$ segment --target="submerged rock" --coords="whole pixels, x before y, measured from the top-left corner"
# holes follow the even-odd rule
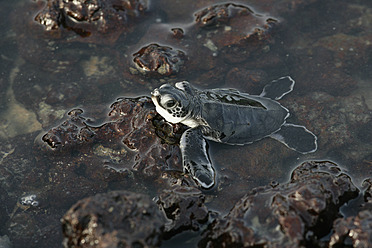
[[[330,162],[305,162],[294,170],[288,183],[270,188],[259,188],[244,196],[231,210],[228,215],[223,218],[215,220],[210,226],[199,245],[203,247],[239,247],[262,246],[287,247],[298,247],[302,245],[312,245],[319,238],[324,236],[330,232],[333,220],[337,218],[340,206],[358,195],[358,189],[353,185],[349,176],[343,173],[337,165]]]
[[[331,237],[329,244],[329,247],[335,248],[342,247],[359,247],[363,248],[372,247],[372,228],[371,230],[372,222],[372,216],[371,205],[370,209],[364,210],[359,212],[356,216],[345,218],[346,219],[341,218],[337,219],[334,223],[334,232]]]
[[[54,0],[48,0],[43,10],[36,15],[35,20],[45,27],[46,32],[53,32],[53,36],[63,36],[68,31],[72,31],[79,36],[85,39],[86,42],[101,43],[111,43],[115,42],[122,32],[127,32],[132,28],[131,25],[141,16],[143,16],[148,7],[147,1],[143,0],[126,0],[122,1],[104,0],[106,1],[98,0],[89,1],[83,0],[79,0],[75,1],[67,0],[58,1]],[[68,35],[73,39],[73,35]]]
[[[178,72],[186,59],[185,53],[179,50],[176,50],[170,47],[165,46],[161,46],[157,44],[151,44],[147,46],[140,49],[137,53],[133,54],[134,58],[133,60],[137,69],[143,74],[155,76],[159,75],[162,76],[167,76],[178,73]]]
[[[254,10],[247,6],[230,3],[223,3],[210,6],[195,13],[195,18],[196,26],[202,27],[197,32],[204,44],[207,48],[216,53],[222,52],[225,58],[230,62],[240,62],[247,59],[250,54],[258,51],[272,39],[272,28],[278,23],[277,19],[268,15],[255,12]]]
[[[205,197],[199,189],[191,187],[178,186],[170,190],[164,190],[157,198],[156,202],[163,211],[167,217],[170,221],[165,227],[165,231],[166,235],[165,238],[169,238],[177,234],[187,230],[198,231],[202,224],[206,223],[209,215],[207,207],[204,205]]]
[[[81,200],[77,203],[66,213],[62,219],[62,223],[64,239],[63,243],[65,247],[122,247],[156,247],[160,246],[165,220],[164,216],[153,201],[146,195],[124,191],[114,191],[104,194],[100,194]]]
[[[279,19],[265,13],[261,13],[246,5],[231,3],[221,3],[202,8],[206,3],[194,3],[183,6],[184,2],[179,4],[183,8],[193,7],[200,10],[195,12],[192,22],[180,24],[179,26],[164,25],[164,23],[153,24],[140,40],[139,44],[148,44],[155,41],[163,46],[153,44],[140,48],[136,45],[132,48],[135,52],[133,56],[134,62],[130,66],[135,67],[150,77],[160,77],[177,75],[178,80],[189,80],[206,87],[211,85],[215,87],[223,84],[225,76],[231,66],[230,63],[238,64],[263,54],[270,50],[270,46],[275,39],[275,32],[280,22]],[[186,60],[179,51],[188,55]],[[180,64],[185,69],[178,70]],[[174,3],[166,3],[171,7]],[[167,12],[170,15],[175,14]]]
[[[372,179],[370,178],[366,180],[365,179],[364,183],[367,187],[364,193],[364,198],[365,202],[359,210],[356,216],[352,216],[345,218],[339,218],[334,222],[333,227],[333,233],[330,239],[329,246],[333,248],[344,247],[372,247],[372,197]]]
[[[153,179],[148,183],[159,183],[164,185],[163,179],[171,184],[187,183],[186,185],[194,184],[186,178],[181,176],[181,182],[177,173],[170,173],[174,170],[182,174],[181,156],[178,144],[181,135],[184,130],[183,125],[175,125],[164,122],[163,118],[156,113],[155,108],[148,96],[134,99],[127,98],[120,99],[111,105],[111,110],[105,123],[100,126],[92,125],[89,117],[85,117],[81,109],[76,109],[69,112],[68,119],[58,126],[53,128],[43,135],[42,140],[56,153],[65,154],[66,152],[77,151],[83,152],[86,157],[95,157],[101,160],[103,165],[116,171],[128,173],[134,176],[144,177]]]

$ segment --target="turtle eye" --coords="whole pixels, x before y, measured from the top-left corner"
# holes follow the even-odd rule
[[[170,100],[168,100],[165,104],[165,105],[167,108],[171,108],[175,106],[176,105],[176,101],[172,99]]]
[[[161,101],[160,103],[163,108],[172,108],[176,106],[178,102],[177,102],[175,98],[169,94],[165,94],[167,95],[162,96]]]

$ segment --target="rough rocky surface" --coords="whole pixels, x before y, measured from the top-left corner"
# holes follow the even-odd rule
[[[164,123],[162,118],[158,116],[150,99],[146,97],[134,99],[120,99],[116,102],[112,104],[108,119],[102,126],[96,127],[92,124],[89,124],[90,118],[82,115],[83,111],[79,109],[70,111],[68,115],[69,118],[57,127],[53,128],[42,137],[42,140],[48,144],[51,148],[63,153],[73,150],[80,150],[98,158],[108,167],[116,171],[147,178],[157,179],[161,179],[163,174],[170,170],[175,170],[182,171],[180,160],[181,156],[178,144],[180,136],[185,128],[181,126]]]
[[[165,190],[160,194],[156,200],[156,202],[163,211],[167,217],[170,221],[165,227],[166,238],[170,238],[176,234],[187,230],[198,231],[200,228],[201,224],[205,224],[208,219],[209,213],[207,208],[204,204],[205,200],[205,196],[201,191],[196,188],[188,187],[180,187],[178,186],[170,190]]]
[[[330,159],[346,169],[355,184],[371,177],[372,152],[371,113],[371,28],[372,6],[370,1],[271,0],[217,3],[213,0],[189,1],[160,0],[156,1],[109,0],[77,1],[64,0],[46,1],[1,1],[0,46],[0,198],[0,242],[11,247],[60,247],[62,240],[60,219],[78,200],[114,190],[126,190],[163,200],[158,202],[167,219],[162,242],[165,247],[170,244],[196,246],[209,222],[221,222],[225,214],[238,202],[248,201],[243,195],[255,188],[256,198],[249,199],[256,203],[266,193],[276,192],[285,199],[277,209],[293,215],[285,216],[269,212],[275,227],[285,226],[281,231],[264,225],[260,219],[254,217],[247,228],[256,227],[260,234],[279,234],[278,240],[297,246],[298,242],[314,247],[370,245],[370,187],[359,199],[361,206],[353,200],[339,210],[328,191],[319,190],[319,199],[304,202],[296,196],[303,196],[303,191],[288,197],[292,183],[285,184],[292,168],[300,161]],[[199,192],[194,182],[182,171],[178,143],[184,127],[168,123],[155,112],[149,100],[121,99],[109,107],[119,97],[134,97],[148,94],[162,83],[186,80],[203,88],[235,88],[251,94],[259,94],[266,83],[285,75],[291,75],[296,81],[295,90],[280,102],[291,111],[290,121],[306,126],[318,136],[319,148],[316,153],[303,156],[268,138],[250,145],[236,147],[210,142],[210,156],[216,166],[217,182],[213,189]],[[133,54],[153,43],[169,49],[168,65],[172,67],[171,57],[180,50],[188,57],[178,69],[154,71],[143,76],[136,68]],[[302,227],[314,228],[310,220],[317,222],[327,212],[333,220],[325,219],[327,230],[332,231],[321,238]],[[328,199],[324,212],[301,212],[295,202],[300,202],[308,211],[312,203],[321,203]],[[255,210],[269,205],[264,201],[249,209]],[[248,206],[241,205],[233,211],[244,211]],[[318,189],[315,185],[310,191],[309,198]],[[294,213],[304,213],[298,219]],[[289,232],[296,226],[300,231]],[[258,188],[270,184],[272,188]],[[308,177],[310,186],[314,178]],[[344,185],[339,185],[340,193]]]
[[[329,247],[372,247],[372,232],[371,228],[372,222],[372,213],[371,209],[367,209],[359,212],[356,216],[343,219],[337,219],[334,223],[334,233],[331,237],[329,244]],[[371,208],[371,204],[369,207]]]
[[[221,219],[216,219],[210,226],[208,230],[204,235],[203,240],[199,243],[200,247],[252,247],[256,246],[287,247],[309,246],[316,245],[316,239],[328,234],[331,229],[333,220],[337,218],[340,206],[358,195],[358,190],[351,181],[350,177],[343,173],[337,165],[329,162],[305,162],[294,170],[288,183],[270,188],[259,188],[244,196],[231,210],[228,215]]]
[[[137,0],[112,1],[110,0],[96,0],[90,1],[80,0],[76,1],[66,0],[60,1],[52,0],[48,0],[44,8],[36,16],[34,20],[44,26],[45,30],[52,33],[47,35],[60,37],[66,35],[67,31],[72,31],[79,37],[83,38],[85,42],[102,43],[111,43],[115,42],[122,32],[127,32],[133,28],[133,24],[137,21],[138,17],[143,16],[148,7],[147,1]],[[70,39],[74,37],[69,33]]]
[[[155,76],[159,75],[163,76],[167,76],[178,73],[180,67],[184,64],[186,57],[185,53],[179,50],[175,50],[170,47],[162,46],[155,44],[151,44],[147,46],[140,49],[137,53],[133,54],[134,58],[133,60],[138,71],[143,74]]]
[[[256,12],[247,5],[230,3],[223,3],[219,4],[212,4],[195,12],[193,19],[187,25],[175,26],[170,28],[162,24],[155,25],[144,34],[139,43],[143,43],[148,44],[148,40],[159,40],[155,47],[164,47],[163,43],[172,48],[172,51],[180,50],[187,54],[187,60],[183,59],[184,63],[182,69],[177,74],[178,79],[186,79],[191,80],[204,87],[222,85],[226,74],[231,63],[240,63],[249,60],[250,56],[258,56],[266,53],[266,51],[275,39],[274,33],[279,24],[279,20],[265,13]],[[138,66],[138,54],[136,52],[133,65],[128,65],[134,68],[143,68],[142,63]],[[156,74],[157,77],[167,78],[170,74],[167,69],[162,75]],[[147,47],[138,48],[134,46],[135,51],[146,49]],[[146,61],[145,67],[150,73],[152,69],[148,66]],[[161,34],[167,33],[166,37]]]
[[[334,232],[330,238],[329,247],[371,247],[372,245],[372,192],[372,180],[371,178],[364,181],[365,186],[367,187],[364,193],[364,199],[365,203],[363,203],[356,216],[352,216],[345,218],[339,218],[334,222],[333,227]]]
[[[63,243],[64,247],[148,247],[157,247],[161,244],[161,239],[164,227],[164,216],[153,201],[146,195],[124,191],[114,191],[104,194],[98,194],[92,197],[81,200],[71,207],[71,209],[66,213],[62,219],[62,224],[64,239]]]
[[[202,44],[215,53],[222,53],[227,61],[234,63],[241,62],[245,60],[253,53],[263,48],[264,45],[270,40],[271,34],[271,30],[278,21],[276,18],[261,13],[257,13],[246,5],[240,5],[232,3],[220,4],[213,5],[195,13],[195,24],[203,29],[196,32],[202,36],[202,40],[206,43]]]

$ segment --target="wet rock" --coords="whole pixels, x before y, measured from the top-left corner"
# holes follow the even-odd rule
[[[267,53],[275,37],[274,33],[279,22],[278,19],[266,14],[256,12],[248,6],[231,3],[214,4],[208,1],[201,3],[188,3],[185,9],[195,8],[195,10],[203,8],[195,13],[193,21],[180,27],[174,27],[161,23],[152,25],[141,39],[139,44],[146,44],[153,40],[157,40],[162,41],[161,44],[184,51],[187,55],[187,60],[183,65],[184,69],[180,70],[177,74],[178,80],[189,80],[200,86],[207,87],[217,87],[223,85],[225,77],[231,66],[230,63],[238,64],[242,67],[241,62],[249,60],[253,60],[252,65],[257,64],[257,56]],[[154,69],[147,64],[153,65],[148,62],[144,65],[135,61],[137,67],[145,69],[150,72],[157,69],[159,63],[155,63]],[[133,51],[138,51],[138,47],[133,46]],[[165,2],[160,3],[165,8]],[[211,6],[202,8],[207,4]],[[173,2],[168,4],[172,6]],[[167,74],[171,73],[166,70]],[[179,3],[181,7],[183,3]]]
[[[358,190],[352,183],[350,177],[343,173],[337,165],[330,162],[305,162],[296,168],[292,173],[290,182],[285,184],[266,188],[259,188],[244,196],[231,210],[228,215],[221,219],[216,219],[210,226],[199,245],[203,247],[237,247],[260,246],[283,247],[313,246],[316,239],[327,235],[331,229],[333,220],[339,215],[339,209],[344,203],[358,195]]]
[[[159,176],[160,172],[169,169],[179,168],[181,156],[180,155],[179,147],[174,145],[170,145],[160,139],[156,134],[156,130],[153,124],[153,119],[157,114],[154,109],[154,106],[149,98],[146,97],[138,99],[123,99],[117,102],[112,105],[112,111],[108,114],[114,121],[112,130],[117,130],[119,135],[123,135],[122,141],[129,150],[130,151],[136,151],[133,160],[132,169],[140,171],[148,175],[155,175]],[[170,136],[172,137],[179,136],[183,130],[180,128],[172,128],[162,131],[157,131],[163,133],[166,137]],[[174,132],[181,132],[177,135],[172,133]],[[108,138],[102,135],[102,138],[106,139]]]
[[[33,71],[37,72],[41,69],[49,72],[63,72],[67,71],[71,72],[73,67],[77,62],[82,54],[82,48],[81,46],[63,41],[59,42],[57,40],[61,38],[60,35],[52,36],[52,35],[48,37],[41,25],[40,25],[33,20],[36,14],[42,7],[42,1],[33,1],[31,2],[26,2],[15,9],[11,15],[12,27],[16,34],[16,39],[19,53],[23,59],[38,66],[38,69],[34,69]]]
[[[339,218],[334,222],[333,227],[334,232],[330,238],[329,247],[372,247],[372,228],[371,230],[372,222],[372,179],[368,179],[363,182],[367,187],[364,193],[364,197],[365,203],[361,207],[358,212],[356,216],[352,216],[345,218]]]
[[[364,198],[365,202],[372,203],[372,178],[371,178],[364,180],[364,186],[368,186],[367,187],[364,193]]]
[[[184,30],[181,28],[173,28],[170,30],[174,33],[172,34],[174,38],[179,39],[183,38],[184,36]]]
[[[83,143],[92,142],[95,135],[94,129],[91,128],[85,123],[86,119],[82,116],[83,110],[79,109],[74,109],[76,110],[72,110],[68,113],[69,119],[65,121],[60,125],[52,129],[42,137],[42,140],[48,144],[51,148],[64,147],[67,145],[69,146],[78,145]]]
[[[222,53],[225,59],[230,62],[235,63],[246,60],[252,53],[260,50],[270,40],[271,36],[272,28],[277,24],[278,20],[270,16],[254,12],[250,7],[231,3],[213,5],[195,13],[195,22],[201,29],[197,31],[199,38],[207,48],[216,53]]]
[[[179,50],[176,50],[170,47],[165,46],[161,46],[157,44],[151,44],[147,46],[140,49],[137,53],[133,54],[134,58],[133,60],[138,71],[144,74],[152,76],[167,76],[178,73],[181,67],[184,63],[186,59],[185,53]]]
[[[89,117],[85,117],[81,109],[72,110],[68,115],[68,119],[42,136],[42,140],[57,153],[64,154],[74,151],[79,151],[85,154],[86,157],[95,157],[101,160],[105,166],[118,172],[124,172],[136,177],[144,178],[152,178],[151,183],[157,183],[165,185],[163,179],[171,184],[186,183],[186,185],[194,185],[186,178],[185,180],[177,178],[173,178],[173,174],[168,172],[170,170],[182,171],[180,150],[178,145],[180,137],[185,128],[181,125],[175,125],[167,123],[155,112],[155,108],[150,99],[146,97],[132,99],[121,99],[111,105],[111,110],[105,123],[98,127],[93,125]]]
[[[66,213],[62,219],[62,223],[64,239],[63,243],[65,247],[156,247],[160,246],[165,220],[164,216],[160,211],[156,205],[148,196],[137,193],[125,191],[115,191],[97,195],[79,201]]]
[[[207,207],[204,205],[205,197],[199,189],[191,187],[177,186],[170,190],[164,190],[157,198],[156,202],[164,212],[166,216],[170,221],[165,227],[165,238],[169,238],[181,232],[188,230],[198,231],[201,225],[207,221],[209,216]]]
[[[130,0],[116,1],[108,0],[104,1],[100,0],[89,1],[81,0],[76,1],[66,0],[60,1],[52,0],[48,0],[43,10],[36,15],[35,20],[45,27],[46,32],[52,32],[51,36],[56,36],[58,37],[66,35],[66,31],[72,31],[80,37],[86,42],[101,43],[114,43],[123,32],[127,32],[132,28],[131,26],[139,17],[143,16],[148,7],[147,1],[137,0]],[[77,38],[72,35],[69,35],[72,39]]]
[[[334,232],[329,243],[329,247],[372,247],[372,232],[371,228],[372,222],[372,211],[368,210],[365,210],[358,213],[357,217],[349,217],[345,219],[337,219],[334,224]]]

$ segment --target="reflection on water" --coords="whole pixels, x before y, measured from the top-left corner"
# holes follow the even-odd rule
[[[77,200],[102,192],[123,189],[156,196],[171,183],[183,182],[192,185],[192,180],[181,172],[179,149],[175,142],[182,127],[166,124],[156,118],[151,106],[135,109],[144,115],[140,121],[134,116],[123,117],[125,111],[110,115],[110,106],[119,97],[150,96],[151,90],[166,82],[189,81],[201,88],[232,88],[258,95],[267,82],[289,74],[296,82],[294,91],[279,101],[291,111],[289,122],[304,125],[318,136],[318,152],[304,155],[295,152],[268,138],[246,146],[231,146],[210,142],[210,154],[217,171],[217,185],[211,190],[204,192],[208,209],[225,215],[242,196],[255,187],[268,185],[272,182],[286,183],[292,170],[304,160],[333,160],[350,175],[356,186],[360,187],[364,179],[372,177],[372,121],[371,26],[372,11],[369,3],[355,0],[346,2],[313,0],[308,2],[279,0],[267,0],[256,3],[241,0],[233,4],[224,4],[209,8],[217,1],[151,1],[151,5],[133,5],[128,11],[108,5],[87,16],[73,8],[66,12],[65,23],[53,23],[53,15],[61,14],[55,6],[45,10],[43,1],[1,1],[0,15],[5,19],[0,25],[0,114],[0,187],[0,224],[0,243],[19,245],[28,244],[32,247],[59,247],[62,237],[59,219]],[[65,128],[65,135],[80,134],[61,138],[71,142],[57,152],[51,151],[40,138],[54,127]],[[121,163],[130,168],[127,160],[118,157],[128,151],[132,154],[141,154],[130,159],[131,163],[137,159],[153,165],[147,168],[142,164],[137,169],[121,171],[108,170],[103,159],[114,158],[115,166]],[[198,241],[198,233],[187,233],[165,242],[164,247],[170,247],[175,243],[191,237],[195,245]],[[77,108],[84,109],[83,121],[63,124],[71,118],[67,113]],[[37,195],[38,206],[22,205],[20,200],[30,195]],[[130,124],[140,130],[128,138],[123,130],[128,130],[124,120],[130,120]],[[105,23],[99,22],[94,13],[100,13],[110,19]],[[97,135],[88,137],[87,129]],[[80,137],[93,138],[88,143]],[[342,213],[349,213],[346,206]],[[83,142],[74,143],[78,138]]]

